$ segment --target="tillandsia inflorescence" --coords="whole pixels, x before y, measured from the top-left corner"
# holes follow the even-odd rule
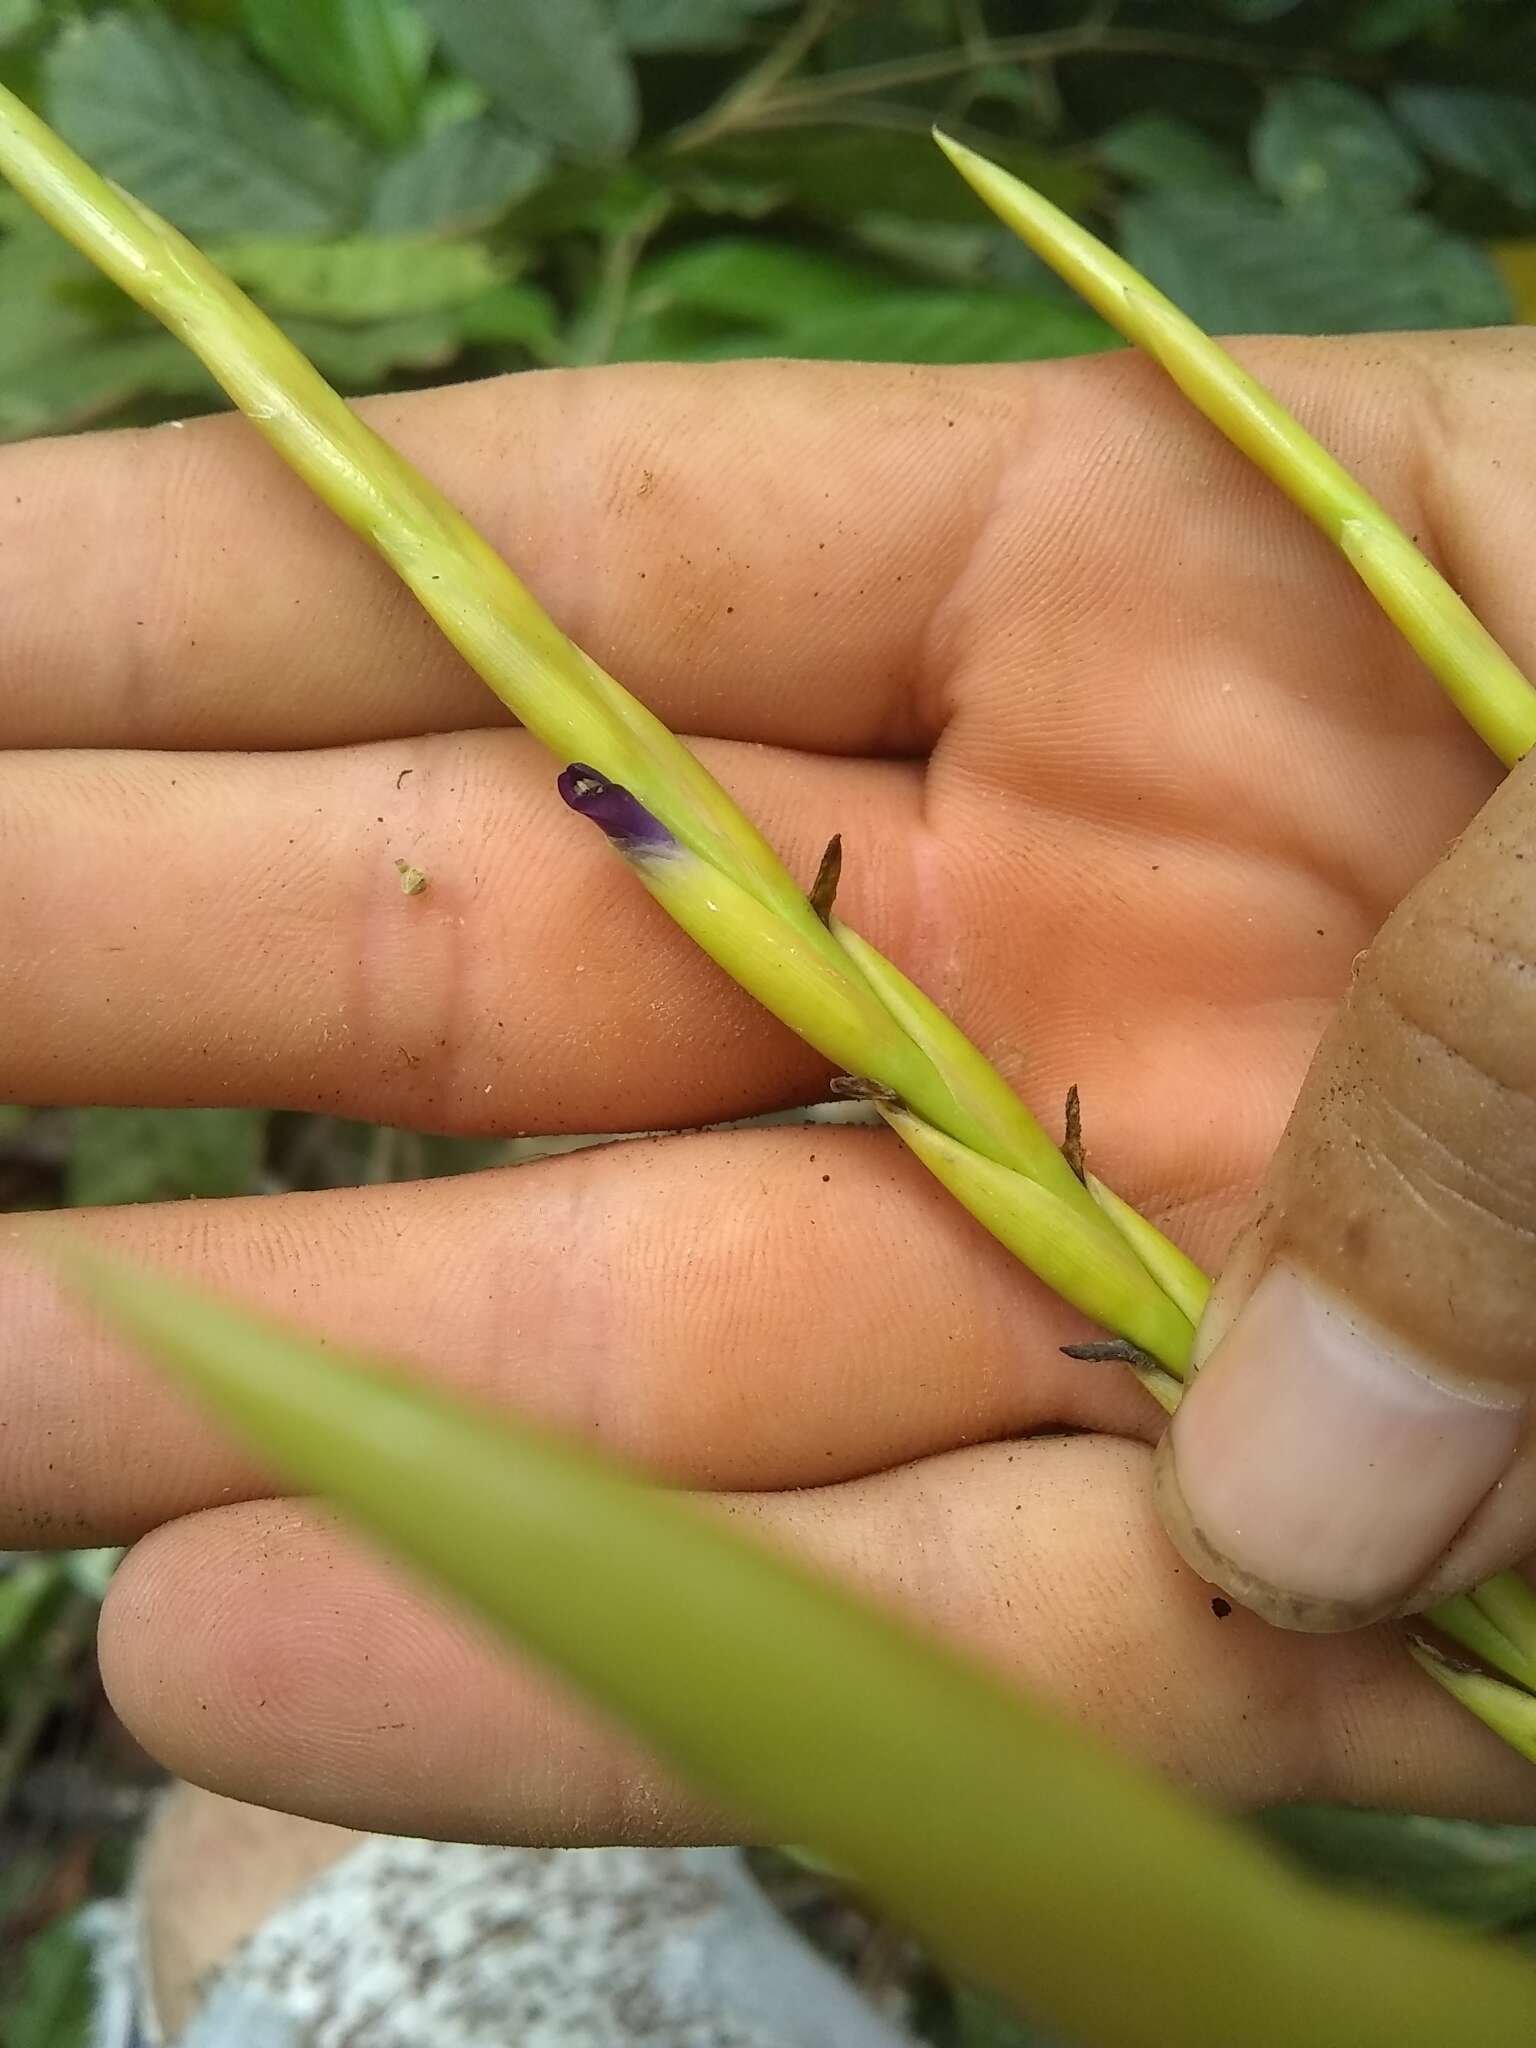
[[[556,628],[502,559],[443,497],[347,407],[284,336],[180,233],[88,167],[14,97],[0,90],[0,170],[35,208],[198,355],[268,441],[326,503],[381,554],[488,685],[565,764],[561,794],[604,829],[653,897],[727,972],[830,1061],[860,1081],[890,1128],[986,1228],[1076,1307],[1123,1339],[1131,1367],[1167,1410],[1176,1405],[1208,1283],[1176,1246],[1059,1148],[990,1062],[910,980],[834,915],[831,863],[808,894],[686,746]],[[983,158],[940,138],[975,189],[1130,338],[1146,347],[1205,412],[1325,529],[1494,751],[1512,762],[1536,739],[1536,693],[1388,516],[1258,385],[1136,273],[1066,217]],[[1435,1623],[1520,1685],[1502,1685],[1419,1651],[1444,1684],[1531,1757],[1536,1744],[1536,1599],[1521,1582],[1502,1580],[1436,1612]]]

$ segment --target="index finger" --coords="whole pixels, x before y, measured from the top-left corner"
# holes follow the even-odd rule
[[[782,363],[532,373],[365,403],[359,409],[481,528],[565,630],[677,730],[836,752],[924,752],[938,720],[923,661],[926,629],[986,516],[1001,374]],[[499,722],[505,715],[389,571],[306,490],[244,421],[219,419],[0,450],[0,745],[263,749],[327,745]]]

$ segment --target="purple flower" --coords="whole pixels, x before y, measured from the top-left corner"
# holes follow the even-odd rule
[[[572,809],[601,827],[615,847],[628,858],[645,858],[681,852],[680,844],[662,823],[627,790],[585,764],[575,762],[559,773],[557,786],[563,799]]]

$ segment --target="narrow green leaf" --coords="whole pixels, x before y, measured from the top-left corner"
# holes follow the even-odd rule
[[[506,280],[507,265],[482,244],[464,241],[444,242],[404,238],[358,238],[324,243],[271,239],[253,239],[224,245],[213,252],[221,267],[274,311],[355,324],[466,305]]]
[[[1359,216],[1390,213],[1404,206],[1422,190],[1428,176],[1422,161],[1373,97],[1355,88],[1330,79],[1297,79],[1275,86],[1250,140],[1255,179],[1265,191],[1291,209]]]
[[[365,174],[363,153],[353,141],[301,113],[243,52],[227,40],[186,30],[152,15],[108,15],[71,26],[50,49],[44,68],[50,122],[109,175],[191,234],[333,234],[345,230],[360,214]]]
[[[326,102],[362,124],[373,139],[388,146],[406,140],[414,131],[431,51],[431,31],[415,0],[242,0],[241,14],[248,39],[272,67],[305,96]]]
[[[1261,1830],[1320,1874],[1492,1930],[1536,1919],[1536,1829],[1351,1809],[1309,1806],[1276,1809],[1260,1817]]]
[[[548,170],[549,158],[546,147],[487,118],[447,124],[386,164],[372,192],[367,223],[372,232],[385,235],[451,235],[488,226],[538,187]]]
[[[638,129],[639,105],[632,69],[602,0],[564,0],[555,8],[545,0],[501,0],[493,7],[481,0],[425,0],[448,56],[488,91],[494,103],[522,127],[564,149],[587,156],[619,155],[632,144]]]
[[[176,1198],[232,1195],[252,1191],[261,1165],[266,1127],[266,1112],[250,1110],[156,1110],[97,1108],[75,1111],[66,1186],[68,1200],[75,1205],[92,1206]]]
[[[1308,1891],[1255,1843],[1005,1687],[1000,1680],[670,1491],[649,1487],[543,1429],[467,1406],[170,1283],[57,1245],[59,1262],[118,1330],[152,1353],[299,1489],[321,1493],[486,1619],[621,1717],[686,1777],[752,1819],[765,1838],[808,1843],[929,1940],[953,1964],[1103,2048],[1295,2048],[1444,2048],[1475,2000],[1479,2048],[1525,2048],[1536,2025],[1536,1970],[1436,1924]]]

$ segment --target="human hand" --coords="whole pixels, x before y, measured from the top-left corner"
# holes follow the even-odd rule
[[[954,372],[771,365],[555,374],[376,403],[371,415],[501,546],[562,624],[699,749],[807,881],[832,830],[846,842],[840,909],[942,1001],[1038,1107],[1080,1084],[1092,1164],[1209,1264],[1236,1229],[1356,952],[1492,789],[1497,772],[1326,545],[1137,358]],[[0,843],[7,868],[0,1100],[284,1105],[462,1132],[694,1126],[820,1095],[826,1070],[697,955],[554,794],[555,762],[515,730],[384,572],[237,422],[0,450]],[[453,1182],[99,1214],[79,1223],[118,1247],[567,1425],[907,1608],[1185,1780],[1236,1803],[1308,1797],[1536,1814],[1532,1774],[1417,1674],[1387,1631],[1300,1640],[1233,1612],[1169,1552],[1151,1510],[1148,1445],[1160,1418],[1126,1375],[1057,1356],[1078,1326],[876,1130],[688,1133]],[[235,1796],[376,1829],[527,1840],[667,1839],[720,1826],[613,1736],[259,1473],[56,1297],[11,1226],[0,1254],[11,1385],[0,1440],[0,1541],[90,1543],[138,1537],[103,1612],[102,1666],[124,1719],[176,1771]],[[1517,658],[1536,642],[1524,553],[1536,476],[1525,353],[1505,338],[1253,346],[1242,351],[1443,562]],[[429,869],[425,895],[401,896],[397,855]]]

